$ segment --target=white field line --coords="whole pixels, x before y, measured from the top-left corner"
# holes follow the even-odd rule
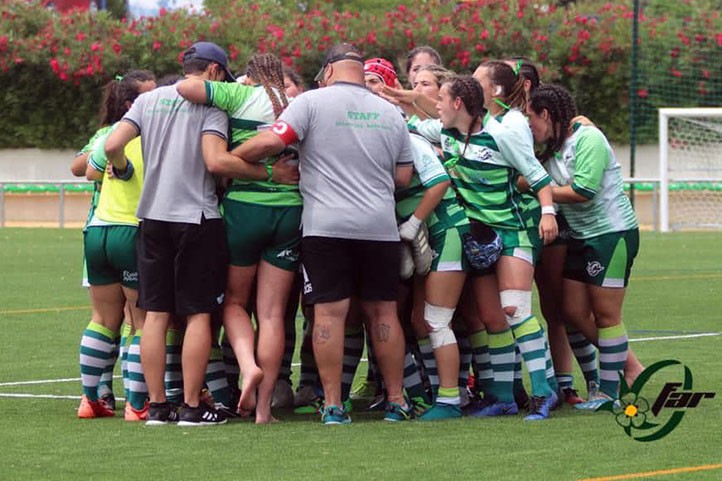
[[[701,333],[685,335],[664,336],[630,339],[629,342],[644,342],[666,340],[672,340],[719,336],[722,335],[720,332],[712,332],[708,333]],[[70,382],[76,382],[81,381],[81,378],[63,378],[59,379],[55,379],[9,382],[0,383],[0,387],[44,384]],[[0,393],[0,397],[31,397],[42,398],[65,399],[79,399],[79,396],[36,395],[30,394],[11,393],[7,394]],[[293,363],[292,367],[299,367],[301,363]],[[367,359],[363,358],[359,362],[367,362]],[[122,376],[116,376],[113,377],[119,380]]]

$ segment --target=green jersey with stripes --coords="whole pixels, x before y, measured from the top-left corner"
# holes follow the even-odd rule
[[[624,231],[637,228],[638,223],[630,202],[623,190],[623,182],[620,165],[616,160],[612,149],[603,133],[597,127],[574,124],[572,135],[567,138],[560,152],[547,162],[545,166],[556,183],[560,186],[570,185],[576,193],[586,198],[587,202],[564,204],[558,205],[567,220],[575,238],[586,239],[605,234]]]
[[[216,107],[226,112],[230,116],[231,138],[231,148],[234,148],[256,135],[261,127],[274,123],[276,119],[271,101],[265,89],[260,85],[252,86],[235,83],[205,81],[207,105]],[[234,179],[229,187],[226,197],[230,199],[255,204],[285,206],[295,206],[302,205],[302,201],[298,186],[279,184],[272,181],[253,181]],[[266,159],[266,163],[274,163],[278,158]]]
[[[88,154],[88,162],[90,159],[90,155],[97,146],[99,142],[104,142],[104,140],[112,130],[113,126],[104,126],[97,130],[87,143],[76,155]],[[91,198],[91,203],[87,219],[86,220],[86,227],[92,219],[99,200],[101,183],[96,181],[94,184],[94,189]]]
[[[521,195],[515,188],[517,178],[520,173],[526,177],[532,190],[536,192],[550,182],[550,178],[534,156],[533,152],[517,132],[504,126],[496,119],[490,118],[482,130],[470,135],[467,143],[467,136],[454,129],[444,129],[439,120],[412,121],[411,126],[431,141],[440,143],[444,152],[445,164],[469,218],[477,220],[492,227],[519,231],[526,229],[526,219]]]
[[[412,133],[410,137],[414,163],[414,173],[408,187],[396,190],[395,194],[396,202],[396,212],[399,219],[404,220],[410,217],[415,211],[424,195],[426,189],[443,182],[449,181],[450,177],[446,171],[432,144],[422,137]],[[459,204],[452,189],[448,188],[438,205],[426,220],[427,225],[431,234],[442,232],[451,227],[468,224],[468,219],[463,209]]]

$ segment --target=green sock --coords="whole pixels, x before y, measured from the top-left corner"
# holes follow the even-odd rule
[[[533,395],[546,397],[551,395],[551,389],[547,381],[546,372],[546,363],[545,354],[547,350],[542,329],[536,317],[532,315],[520,322],[512,326],[513,333],[530,377]],[[510,322],[513,319],[509,317]]]
[[[436,400],[436,404],[443,404],[456,406],[460,406],[460,399],[459,392],[458,388],[446,388],[440,387],[438,393]]]
[[[165,385],[166,397],[169,402],[180,404],[183,399],[183,382],[181,366],[182,334],[178,330],[172,329],[168,329],[166,336],[166,366],[164,378]]]
[[[626,362],[628,351],[628,339],[626,329],[621,322],[619,325],[598,329],[599,335],[600,386],[600,390],[612,398],[616,398],[618,394],[619,384],[619,377],[618,373],[623,370]]]
[[[132,328],[131,324],[124,323],[121,329],[120,351],[121,363],[121,369],[123,381],[125,397],[129,399],[128,381],[127,358],[129,343],[131,338]]]
[[[588,341],[580,331],[568,328],[567,331],[568,340],[577,361],[583,373],[586,382],[589,383],[591,381],[599,383],[599,372],[597,364],[597,349],[592,343]]]
[[[472,350],[472,358],[474,363],[477,376],[476,381],[479,388],[482,392],[487,393],[493,381],[493,370],[492,370],[488,344],[488,334],[485,329],[472,333],[469,337]]]
[[[511,328],[497,333],[488,332],[490,360],[493,373],[493,380],[488,393],[500,402],[508,404],[514,402],[513,392],[515,343]]]
[[[433,397],[437,396],[439,388],[439,380],[438,369],[432,346],[429,337],[425,337],[417,340],[420,352],[421,352],[422,359],[424,367],[429,383]]]
[[[131,340],[130,346],[128,350],[127,362],[128,374],[128,384],[129,394],[128,401],[134,409],[139,410],[144,409],[148,394],[142,367],[140,355],[140,343],[142,330],[136,330]]]
[[[81,339],[79,359],[83,392],[89,400],[94,402],[98,400],[98,386],[101,376],[106,365],[112,354],[115,335],[111,330],[101,325],[91,321],[86,328]]]
[[[224,366],[223,357],[220,347],[216,344],[211,347],[210,355],[205,374],[205,383],[213,398],[215,403],[220,403],[227,407],[230,407],[230,389]]]

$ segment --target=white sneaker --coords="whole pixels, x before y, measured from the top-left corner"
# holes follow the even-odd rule
[[[294,395],[293,390],[289,382],[284,379],[278,379],[274,388],[271,407],[274,408],[292,408],[294,405]]]

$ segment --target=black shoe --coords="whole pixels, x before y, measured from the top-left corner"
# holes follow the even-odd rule
[[[526,409],[529,407],[530,399],[528,394],[525,389],[514,390],[514,400],[520,410]]]
[[[116,408],[116,400],[114,395],[112,392],[105,395],[100,398],[101,400],[105,401],[107,407],[115,412]]]
[[[208,406],[204,403],[200,403],[198,407],[191,407],[184,403],[183,402],[178,426],[188,427],[203,426],[225,424],[227,421],[227,417],[215,409]]]
[[[146,422],[146,426],[164,425],[170,423],[175,423],[179,421],[179,414],[173,405],[167,401],[163,403],[149,403],[148,414]]]

